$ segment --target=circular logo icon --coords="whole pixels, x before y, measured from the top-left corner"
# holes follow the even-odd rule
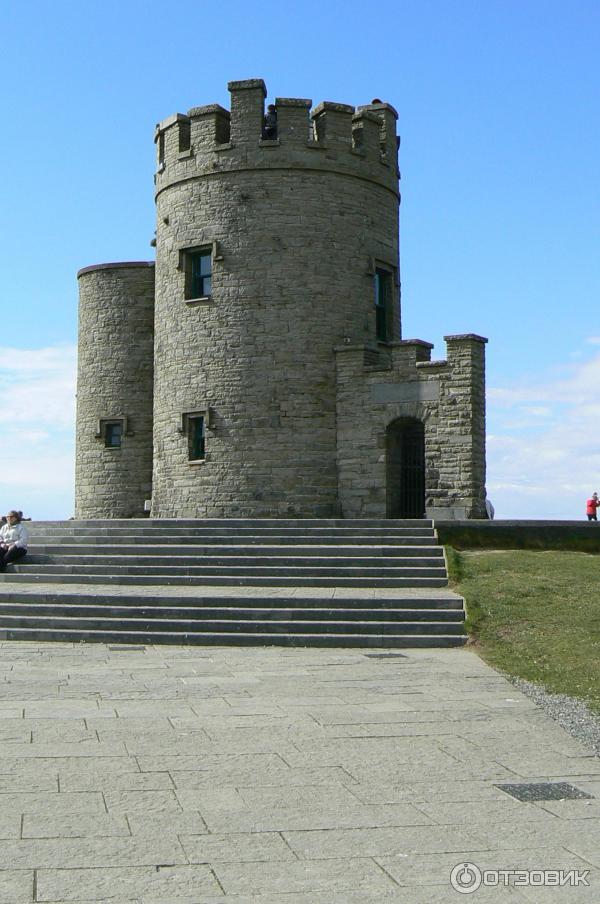
[[[482,874],[480,869],[472,863],[467,862],[457,864],[452,870],[450,879],[452,887],[458,892],[464,894],[472,893],[479,889],[482,881]]]

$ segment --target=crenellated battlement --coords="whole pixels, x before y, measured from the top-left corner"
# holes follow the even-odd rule
[[[302,143],[313,139],[312,126],[309,115],[313,100],[298,98],[278,98],[274,101],[277,112],[277,140],[283,140],[284,144],[296,141]]]
[[[217,104],[212,104],[189,109],[188,114],[190,122],[190,149],[213,149],[215,145],[221,145],[229,142],[231,129],[231,115],[229,111]]]
[[[187,114],[177,113],[157,124],[155,135],[157,147],[157,170],[155,178],[157,194],[170,185],[199,176],[243,169],[305,169],[344,173],[376,182],[397,193],[398,178],[396,122],[398,114],[390,104],[378,102],[357,107],[325,100],[312,108],[312,99],[277,97],[271,107],[266,107],[267,88],[262,78],[228,82],[231,98],[231,111],[213,103],[192,108]],[[271,128],[266,128],[265,114],[270,110]]]

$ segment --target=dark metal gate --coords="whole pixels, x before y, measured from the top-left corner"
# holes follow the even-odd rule
[[[424,426],[421,421],[406,418],[397,420],[388,426],[386,433],[386,460],[387,518],[425,518],[425,453]]]

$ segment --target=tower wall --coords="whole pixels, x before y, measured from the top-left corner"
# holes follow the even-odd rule
[[[485,503],[485,338],[474,334],[446,336],[447,359],[430,361],[431,344],[418,340],[400,341],[379,354],[364,346],[342,346],[337,349],[337,384],[338,464],[340,501],[343,517],[386,517],[388,487],[386,483],[386,429],[399,418],[413,419],[423,424],[425,447],[425,509],[427,517],[445,520],[486,518]]]
[[[79,323],[75,511],[76,518],[138,517],[143,514],[145,500],[151,494],[152,451],[154,264],[145,262],[94,265],[79,271]],[[122,433],[120,446],[106,447],[106,427],[111,424],[120,424]]]
[[[400,338],[398,258],[398,189],[396,112],[386,103],[359,108],[323,102],[309,115],[311,100],[277,98],[278,139],[260,139],[266,90],[262,80],[230,83],[231,112],[213,104],[171,117],[157,126],[158,168],[156,176],[157,229],[153,503],[152,516],[333,516],[339,513],[336,453],[335,368],[334,345],[375,341],[373,275],[378,264],[393,272],[392,339]],[[209,298],[186,298],[186,249],[211,248],[213,285]],[[184,424],[189,412],[204,413],[207,428],[204,458],[191,462]]]

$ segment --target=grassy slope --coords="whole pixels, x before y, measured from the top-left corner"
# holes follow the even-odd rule
[[[468,609],[467,627],[483,658],[498,669],[543,685],[550,691],[583,698],[595,709],[600,710],[600,557],[578,552],[509,550],[497,551],[466,551],[458,553],[451,549],[447,553],[454,588],[466,598]]]

